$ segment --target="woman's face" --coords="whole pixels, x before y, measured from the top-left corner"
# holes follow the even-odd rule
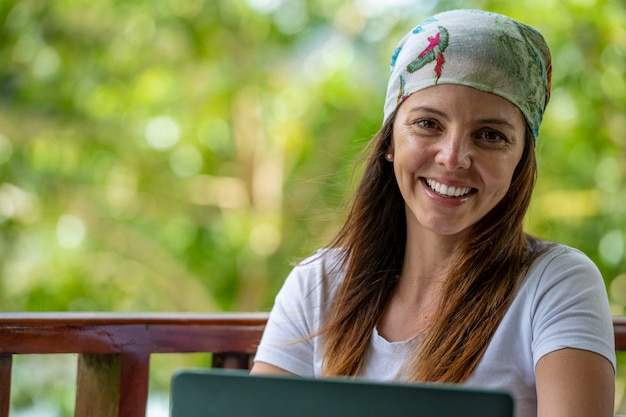
[[[407,227],[426,229],[436,234],[452,236],[460,234],[487,214],[504,196],[509,189],[513,173],[523,153],[525,137],[525,122],[521,111],[514,105],[502,97],[466,86],[442,84],[419,91],[408,97],[398,109],[394,123],[392,144],[389,150],[393,157],[395,175],[406,206]]]

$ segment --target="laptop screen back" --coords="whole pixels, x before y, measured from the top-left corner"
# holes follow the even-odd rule
[[[171,417],[380,417],[513,417],[513,399],[507,392],[474,389],[456,385],[413,384],[395,383],[378,383],[350,379],[315,379],[277,376],[249,376],[247,371],[212,370],[186,370],[178,373],[172,378]]]

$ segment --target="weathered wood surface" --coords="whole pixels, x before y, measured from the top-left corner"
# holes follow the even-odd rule
[[[150,357],[152,353],[180,353],[213,352],[213,367],[248,368],[265,325],[267,315],[262,313],[229,314],[110,314],[44,313],[9,313],[0,315],[0,417],[8,417],[10,397],[12,354],[48,354],[71,353],[79,354],[77,376],[75,417],[132,417],[145,416],[148,393]]]

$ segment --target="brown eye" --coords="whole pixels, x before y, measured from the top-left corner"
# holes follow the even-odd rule
[[[506,137],[498,131],[489,129],[490,130],[483,130],[478,136],[486,141],[491,143],[502,142],[508,143],[508,141]]]
[[[431,129],[436,127],[436,123],[434,121],[427,119],[421,119],[423,120],[418,120],[416,123],[419,127],[427,129]]]

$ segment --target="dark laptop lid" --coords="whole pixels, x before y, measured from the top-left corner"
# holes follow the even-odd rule
[[[249,376],[247,371],[213,370],[185,370],[179,372],[172,378],[171,417],[375,417],[513,417],[513,399],[507,392],[474,389],[456,385],[377,383],[360,380],[334,379],[316,379],[275,376]]]

